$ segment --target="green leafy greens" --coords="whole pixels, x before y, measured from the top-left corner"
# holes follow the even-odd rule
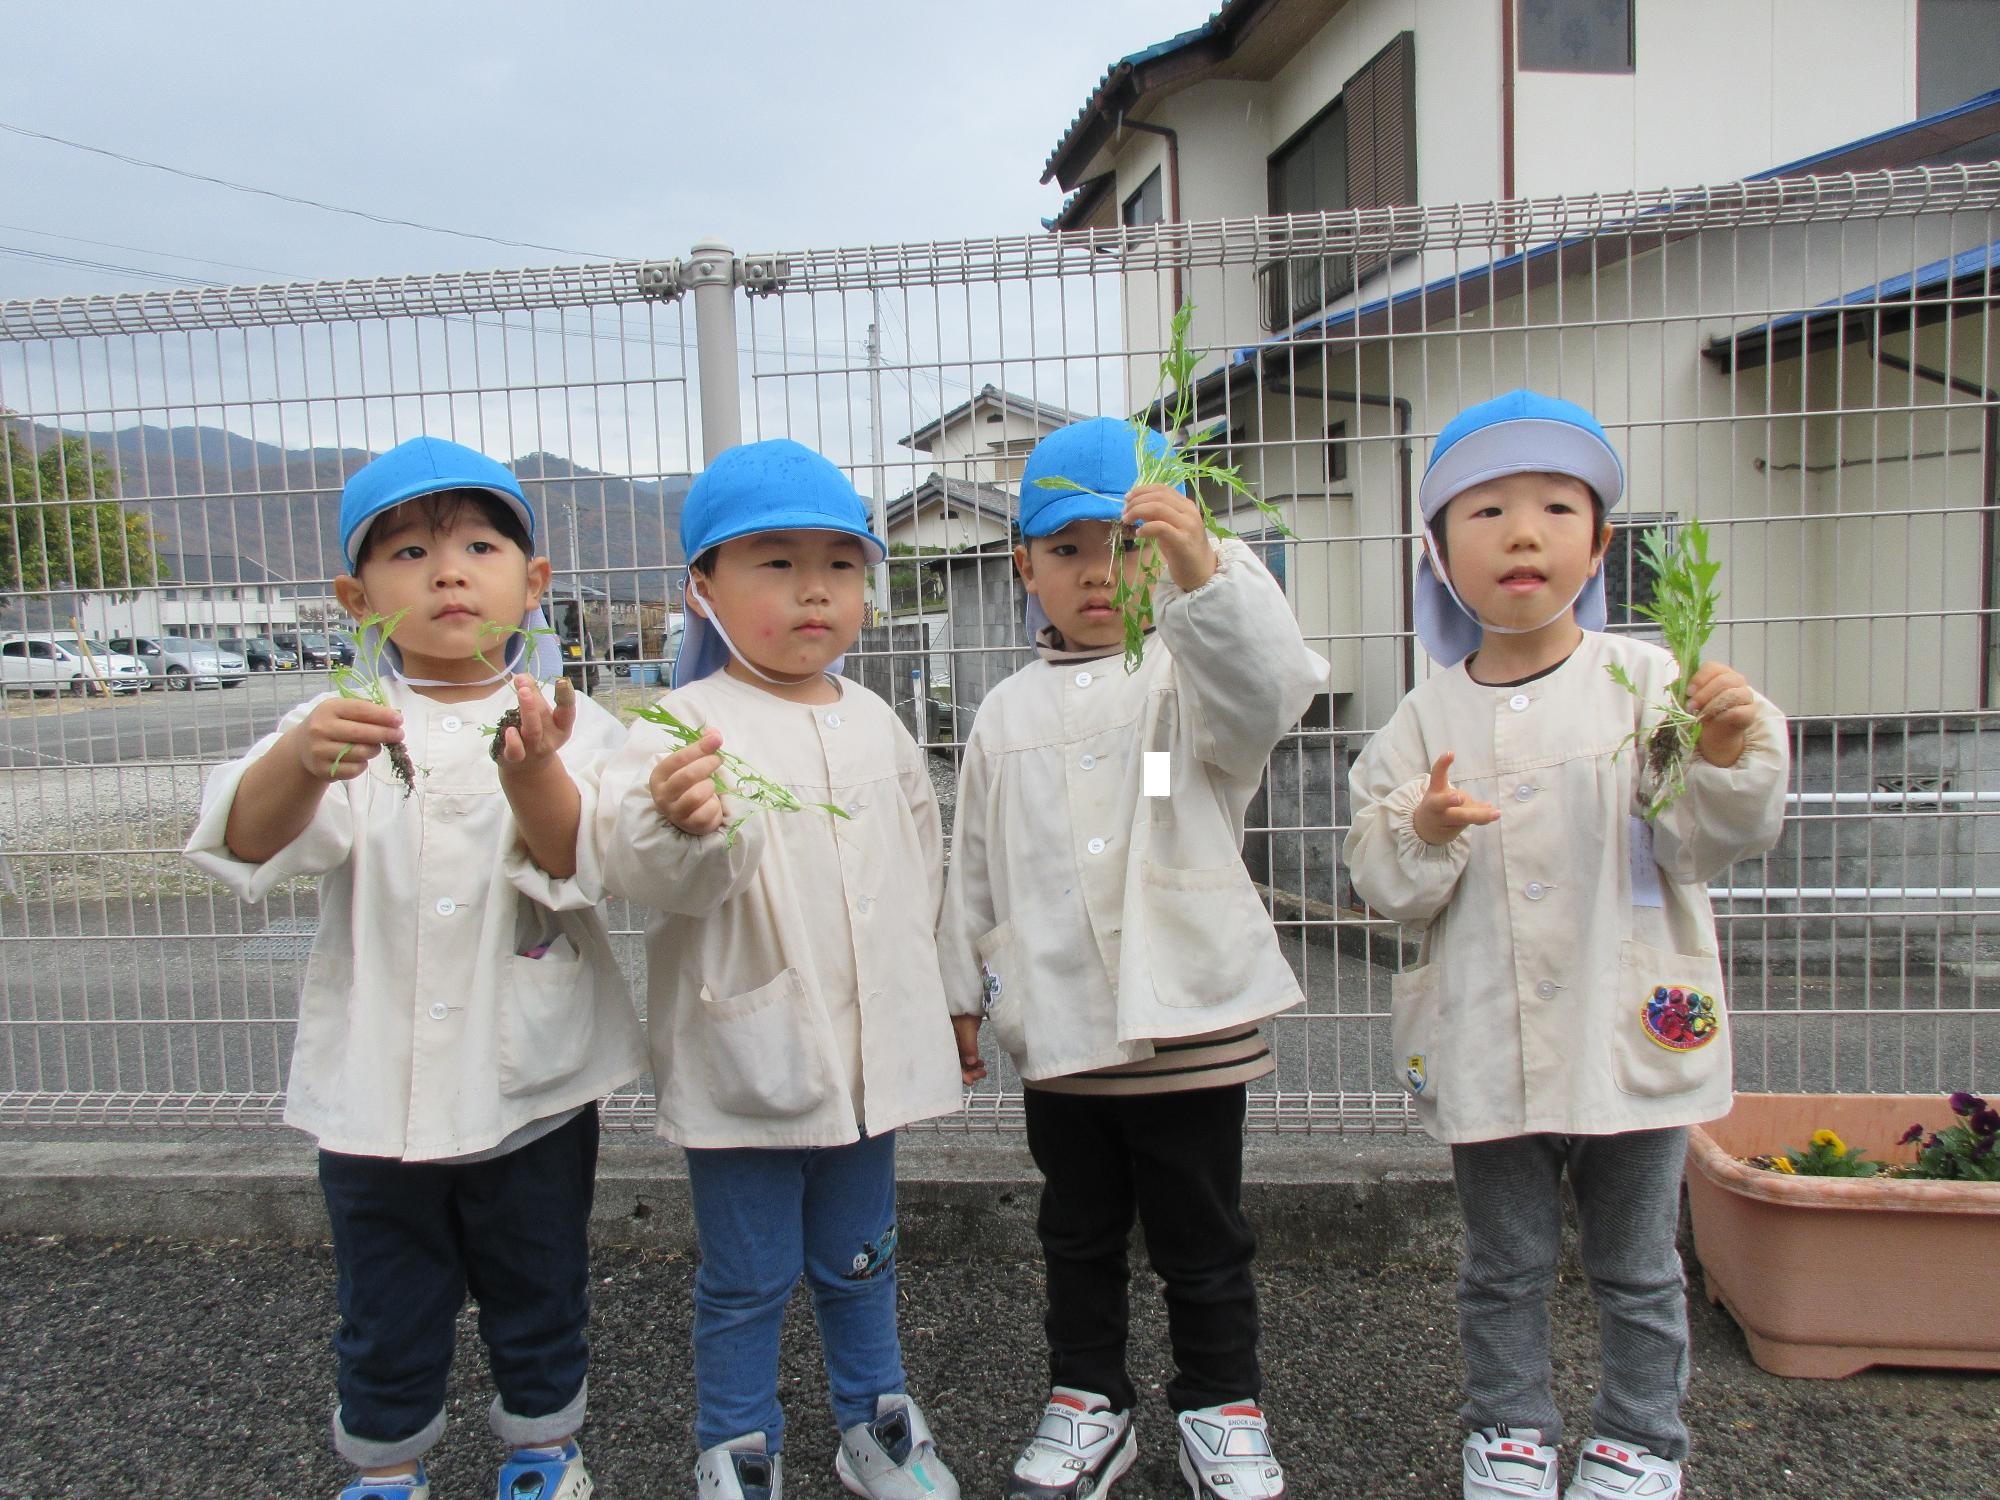
[[[1237,467],[1222,465],[1199,451],[1199,443],[1210,433],[1192,430],[1196,415],[1194,372],[1202,356],[1190,347],[1189,339],[1194,303],[1181,304],[1171,321],[1169,346],[1162,359],[1153,401],[1131,420],[1137,452],[1137,486],[1160,485],[1184,488],[1200,509],[1205,526],[1218,539],[1236,535],[1217,519],[1201,493],[1200,484],[1211,484],[1255,506],[1288,538],[1294,537],[1276,508],[1253,494]],[[1142,662],[1147,628],[1153,613],[1153,590],[1163,565],[1154,539],[1141,538],[1137,578],[1128,577],[1123,555],[1133,539],[1125,526],[1113,526],[1111,544],[1111,570],[1116,585],[1111,603],[1122,615],[1125,671],[1134,672]],[[1157,408],[1164,414],[1167,440],[1166,451],[1154,451],[1146,441],[1151,430],[1146,417]],[[1061,491],[1082,491],[1084,487],[1060,475],[1037,480],[1040,487]]]
[[[1634,603],[1633,609],[1660,626],[1665,646],[1675,659],[1680,674],[1668,687],[1665,700],[1649,703],[1628,673],[1615,663],[1605,668],[1615,681],[1661,716],[1653,727],[1634,730],[1618,748],[1639,741],[1644,749],[1639,788],[1646,801],[1643,815],[1649,822],[1658,819],[1685,791],[1687,773],[1701,736],[1701,720],[1687,709],[1687,691],[1702,664],[1702,653],[1714,629],[1719,596],[1713,585],[1722,565],[1709,557],[1707,529],[1691,518],[1674,533],[1663,527],[1648,530],[1641,539],[1640,554],[1655,583],[1652,603]]]
[[[727,826],[725,845],[734,847],[741,825],[758,812],[795,812],[814,808],[844,821],[852,815],[834,803],[805,803],[787,787],[762,775],[737,755],[725,749],[717,752],[723,767],[712,778],[718,791],[751,805],[751,810]],[[635,716],[664,729],[682,748],[699,742],[706,729],[689,724],[662,705],[655,704],[636,708]]]
[[[380,664],[391,634],[409,611],[403,610],[389,616],[375,614],[364,617],[348,635],[355,649],[354,665],[335,663],[330,670],[330,682],[340,697],[390,707]],[[385,747],[393,773],[404,783],[406,798],[415,791],[416,769],[405,745],[395,741]],[[337,768],[350,747],[344,747],[335,757],[331,770]]]

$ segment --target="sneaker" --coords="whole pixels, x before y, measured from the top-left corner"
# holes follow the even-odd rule
[[[880,1395],[874,1420],[855,1424],[844,1431],[835,1461],[836,1474],[848,1492],[877,1500],[959,1500],[961,1487],[938,1456],[934,1439],[920,1408],[905,1394]]]
[[[1180,1412],[1177,1419],[1180,1435],[1179,1468],[1196,1500],[1280,1500],[1286,1493],[1282,1470],[1272,1453],[1265,1416],[1254,1400]]]
[[[418,1462],[412,1476],[387,1480],[371,1480],[359,1476],[339,1493],[335,1500],[429,1500],[429,1488],[424,1466]]]
[[[1101,1494],[1130,1469],[1136,1458],[1136,1441],[1129,1412],[1113,1412],[1106,1396],[1057,1385],[1052,1392],[1032,1437],[1015,1461],[1006,1492],[1007,1500],[1082,1500]]]
[[[767,1454],[765,1434],[758,1432],[730,1440],[704,1451],[697,1460],[695,1475],[699,1500],[782,1500],[782,1454]]]
[[[1463,1500],[1556,1500],[1559,1482],[1557,1449],[1542,1442],[1539,1429],[1510,1427],[1503,1425],[1471,1432],[1463,1441]]]
[[[572,1440],[558,1446],[520,1448],[511,1453],[499,1469],[496,1500],[587,1500],[593,1493],[594,1486],[582,1462],[579,1446]]]
[[[1573,1481],[1565,1492],[1565,1500],[1678,1500],[1682,1493],[1681,1465],[1678,1461],[1662,1458],[1641,1447],[1597,1437],[1584,1446]]]

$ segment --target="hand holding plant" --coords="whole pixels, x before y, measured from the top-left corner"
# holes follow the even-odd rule
[[[577,712],[574,689],[567,678],[559,678],[555,684],[552,706],[543,696],[537,680],[524,672],[513,679],[519,706],[508,711],[507,720],[499,726],[493,740],[494,757],[504,772],[533,772],[553,760],[571,735]]]
[[[1127,494],[1123,520],[1140,542],[1155,545],[1177,587],[1186,592],[1202,587],[1214,574],[1216,563],[1208,526],[1197,503],[1168,486],[1143,484]]]
[[[380,664],[393,631],[405,616],[407,609],[386,617],[376,613],[363,618],[349,635],[355,649],[354,665],[334,665],[329,676],[341,700],[372,704],[392,713]],[[386,745],[392,771],[405,786],[405,798],[415,791],[416,768],[399,736]],[[335,757],[329,775],[336,773],[346,755],[345,751]]]
[[[1207,532],[1218,539],[1236,535],[1216,519],[1200,492],[1201,483],[1210,483],[1261,510],[1286,538],[1294,535],[1283,524],[1279,510],[1254,495],[1236,467],[1221,465],[1197,451],[1203,433],[1191,430],[1196,406],[1194,373],[1201,355],[1189,346],[1193,303],[1183,303],[1174,315],[1153,401],[1131,420],[1137,457],[1137,476],[1131,495],[1159,486],[1174,492],[1185,489]],[[1115,587],[1111,603],[1123,615],[1125,668],[1128,673],[1139,669],[1153,609],[1152,593],[1162,562],[1159,533],[1136,536],[1140,559],[1137,579],[1129,578],[1123,561],[1128,535],[1122,526],[1112,530],[1110,564]],[[1155,451],[1147,441],[1151,430],[1146,418],[1155,406],[1162,408],[1168,441],[1165,451]],[[1068,478],[1053,476],[1036,481],[1043,488],[1074,491],[1084,488]],[[1190,587],[1176,574],[1177,585]],[[1127,524],[1132,521],[1128,499]]]
[[[1721,565],[1708,557],[1708,531],[1691,518],[1672,534],[1664,526],[1647,531],[1640,542],[1641,557],[1655,579],[1652,603],[1633,603],[1633,609],[1660,626],[1665,645],[1679,666],[1679,675],[1667,688],[1665,700],[1649,702],[1628,673],[1616,663],[1605,667],[1614,680],[1659,716],[1653,727],[1635,730],[1619,747],[1638,741],[1644,748],[1638,788],[1646,801],[1642,816],[1656,821],[1685,791],[1687,769],[1704,732],[1704,718],[1690,703],[1690,693],[1703,670],[1702,652],[1713,632],[1719,596],[1713,586]],[[1717,764],[1733,764],[1734,754]],[[1740,728],[1736,753],[1740,753]]]
[[[368,762],[389,745],[401,746],[402,717],[395,709],[372,701],[333,697],[322,700],[290,734],[299,760],[308,775],[317,781],[346,781],[364,774]]]
[[[659,814],[684,832],[697,837],[726,830],[726,845],[734,847],[742,823],[759,812],[797,812],[809,807],[843,820],[851,814],[832,802],[807,804],[788,788],[762,775],[740,757],[722,749],[720,731],[690,725],[660,704],[636,709],[636,717],[662,727],[680,746],[656,764],[648,783]],[[750,805],[750,811],[730,823],[721,798],[726,793]]]
[[[1755,693],[1743,675],[1722,663],[1711,661],[1704,664],[1692,678],[1687,696],[1687,707],[1702,723],[1695,751],[1707,763],[1724,768],[1735,765],[1744,750],[1749,729],[1757,717]]]

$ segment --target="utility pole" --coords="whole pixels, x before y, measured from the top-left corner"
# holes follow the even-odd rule
[[[871,288],[871,321],[868,326],[865,345],[869,376],[871,490],[874,500],[874,523],[876,535],[887,544],[884,490],[881,390],[882,355],[879,330],[879,293]],[[878,615],[886,624],[891,606],[889,567],[886,557],[877,566],[874,592]]]

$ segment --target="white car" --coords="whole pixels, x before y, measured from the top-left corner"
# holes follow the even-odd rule
[[[0,640],[0,691],[33,694],[67,692],[82,695],[98,692],[135,692],[146,686],[151,678],[146,668],[130,655],[114,652],[99,642],[71,633],[12,635]]]

